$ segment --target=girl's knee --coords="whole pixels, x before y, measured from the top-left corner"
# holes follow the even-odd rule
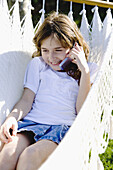
[[[4,159],[8,161],[8,159],[12,161],[16,158],[16,148],[12,148],[14,147],[12,145],[8,146],[7,143],[3,148],[1,152],[0,153],[0,159]]]
[[[8,169],[14,169],[16,165],[17,156],[16,151],[16,149],[12,148],[14,147],[10,145],[9,147],[8,144],[5,144],[1,152],[0,153],[0,169],[3,169],[8,170],[6,169],[10,170]]]
[[[6,144],[4,144],[4,145],[1,152],[0,153],[0,158],[2,158],[8,161],[8,159],[11,161],[15,161],[17,159],[18,155],[17,145],[18,141],[17,143],[17,137],[16,139],[15,137],[13,141]]]
[[[32,161],[33,158],[35,154],[36,150],[34,147],[30,146],[28,147],[24,150],[20,156],[19,160]]]
[[[33,162],[35,154],[35,149],[33,149],[33,148],[29,146],[29,147],[26,148],[22,153],[19,158],[17,166],[17,170],[21,170],[24,164],[24,169],[27,170],[31,168],[29,167],[32,167]]]

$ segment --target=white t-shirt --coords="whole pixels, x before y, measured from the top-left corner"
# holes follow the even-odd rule
[[[72,125],[73,121],[74,121],[76,116],[76,112],[75,108],[79,87],[77,81],[71,77],[66,74],[68,73],[64,72],[54,71],[52,68],[43,61],[42,57],[36,57],[30,61],[26,70],[24,82],[24,87],[28,88],[33,91],[36,95],[33,103],[31,111],[23,118],[26,119],[34,121],[38,123],[48,124],[55,125],[65,124],[68,125]],[[90,72],[91,82],[93,82],[97,71],[97,65],[95,64],[88,64],[90,69]]]

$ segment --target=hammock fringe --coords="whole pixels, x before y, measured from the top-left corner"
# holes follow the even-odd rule
[[[90,52],[89,61],[94,62],[99,66],[99,70],[96,76],[95,81],[77,117],[69,131],[64,138],[59,146],[49,158],[41,167],[40,170],[53,170],[54,168],[59,169],[69,169],[74,170],[79,168],[81,170],[102,170],[103,166],[99,159],[98,154],[104,152],[107,146],[109,138],[113,138],[113,118],[111,114],[113,109],[113,82],[111,78],[113,75],[113,56],[112,54],[113,50],[112,46],[113,42],[113,21],[110,8],[107,11],[106,16],[103,22],[102,22],[98,11],[98,7],[93,8],[92,12],[94,13],[92,21],[90,25],[89,24],[86,15],[85,5],[83,5],[83,9],[80,14],[82,17],[80,29],[84,38],[88,43],[90,48]],[[16,1],[14,6],[11,9],[11,13],[5,0],[1,0],[0,3],[0,41],[1,46],[0,51],[0,61],[1,65],[0,69],[0,126],[13,107],[20,97],[22,93],[23,85],[23,79],[26,67],[28,63],[31,59],[32,53],[34,52],[35,48],[32,41],[34,34],[44,20],[45,10],[45,1],[43,1],[43,7],[41,11],[42,14],[40,19],[35,28],[33,26],[31,15],[31,9],[29,6],[26,16],[20,21],[18,1]],[[73,19],[72,3],[70,3],[70,8],[69,17]],[[57,1],[57,13],[59,6],[59,1]],[[31,0],[30,3],[31,6]]]

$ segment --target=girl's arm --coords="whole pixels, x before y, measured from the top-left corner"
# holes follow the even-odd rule
[[[30,110],[32,106],[33,101],[35,96],[35,93],[29,89],[27,88],[25,88],[23,92],[23,94],[21,98],[14,107],[13,109],[3,124],[0,129],[0,139],[3,143],[7,143],[12,141],[12,136],[16,136],[18,125],[17,126],[17,121],[18,121],[27,115]],[[12,130],[12,134],[10,133],[10,129]]]
[[[27,88],[25,88],[23,92],[23,94],[21,98],[14,107],[13,109],[7,118],[8,119],[10,117],[16,117],[14,118],[18,121],[27,115],[28,113],[31,109],[32,105],[35,95],[35,93],[29,89]]]
[[[81,72],[80,84],[79,89],[78,95],[76,103],[76,109],[77,113],[79,112],[86,98],[91,86],[90,79],[90,74],[89,69],[85,56],[83,49],[83,48],[76,43],[75,44],[74,49],[73,47],[69,54],[69,57],[73,59],[73,61],[72,62],[76,64],[77,64],[77,65]]]
[[[79,90],[78,95],[76,103],[76,110],[78,114],[87,96],[91,86],[90,79],[90,74],[88,70],[87,72],[85,71],[81,73],[81,76]]]

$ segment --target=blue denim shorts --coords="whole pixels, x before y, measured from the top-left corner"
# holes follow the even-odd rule
[[[22,120],[18,122],[18,131],[16,132],[28,131],[32,131],[34,134],[34,139],[36,142],[40,140],[45,139],[50,140],[58,144],[59,144],[65,135],[68,130],[69,130],[70,126],[64,125],[65,124],[61,125],[50,125],[37,123],[29,120],[22,119]]]

